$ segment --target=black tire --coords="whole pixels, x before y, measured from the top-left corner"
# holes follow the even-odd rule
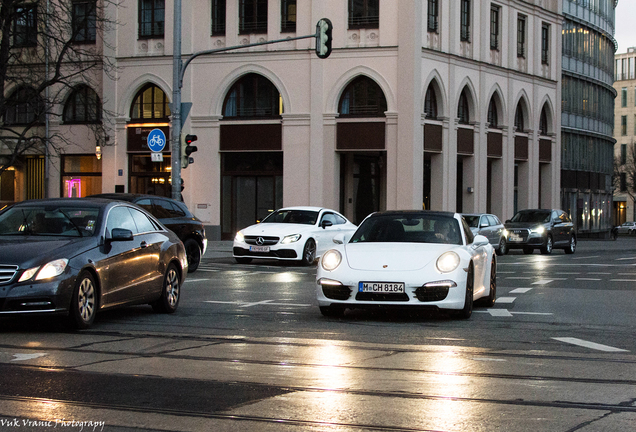
[[[248,264],[252,262],[252,258],[245,258],[235,257],[235,261],[239,264]]]
[[[344,307],[334,306],[320,306],[320,311],[323,316],[328,317],[343,317],[345,312],[345,308]]]
[[[548,255],[552,253],[553,249],[553,240],[551,235],[548,235],[546,240],[546,244],[540,250],[541,254],[546,255]]]
[[[576,250],[577,242],[576,237],[573,235],[570,240],[568,247],[565,248],[564,251],[567,254],[574,254]]]
[[[499,247],[496,251],[496,254],[500,256],[502,255],[506,255],[508,253],[508,249],[506,241],[504,237],[502,237],[499,242]]]
[[[69,323],[73,328],[80,329],[85,329],[90,327],[94,321],[97,310],[97,289],[94,277],[89,271],[83,271],[77,279],[70,305],[69,314]]]
[[[490,276],[490,289],[489,296],[485,298],[481,299],[480,303],[486,307],[490,307],[494,306],[496,299],[496,289],[497,285],[496,278],[496,260],[493,256],[491,267]]]
[[[467,277],[466,286],[465,301],[463,309],[459,311],[457,315],[461,319],[468,319],[471,317],[473,308],[474,277],[473,263],[471,263],[468,270]]]
[[[192,273],[196,271],[200,263],[201,257],[201,249],[199,245],[195,239],[189,238],[184,243],[188,264],[188,273]]]
[[[533,254],[534,250],[533,248],[528,247],[524,247],[523,249],[523,253],[526,254]]]
[[[177,309],[180,298],[181,284],[180,274],[175,264],[171,263],[168,267],[164,275],[162,289],[160,298],[152,304],[153,310],[163,313],[174,313]]]
[[[302,265],[307,266],[313,264],[316,258],[316,245],[314,240],[310,238],[307,241],[303,249],[303,254],[301,260]]]

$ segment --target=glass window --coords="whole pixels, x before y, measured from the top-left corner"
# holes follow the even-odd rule
[[[517,57],[525,57],[525,53],[526,49],[525,47],[526,41],[526,17],[519,14],[517,24]]]
[[[153,216],[160,218],[169,218],[182,217],[186,215],[180,208],[169,201],[160,199],[153,199]]]
[[[489,104],[488,111],[488,119],[489,127],[492,128],[498,128],[498,113],[496,104],[494,96],[493,96]]]
[[[543,22],[542,27],[541,53],[541,60],[542,64],[549,64],[550,48],[550,25]]]
[[[80,43],[94,43],[96,40],[96,0],[86,1],[76,1],[73,2],[72,9],[72,21],[73,41]]]
[[[337,225],[338,223],[336,217],[333,213],[324,213],[322,217],[320,223],[321,226],[323,222],[327,221],[332,223],[332,225]]]
[[[296,0],[281,0],[281,32],[296,32],[296,24],[297,18],[296,13]]]
[[[493,50],[499,50],[499,22],[500,6],[491,5],[490,40],[490,48]]]
[[[515,123],[516,131],[519,132],[524,132],[525,128],[524,127],[524,117],[523,110],[521,104],[522,103],[519,103],[516,110],[515,117]]]
[[[44,121],[44,101],[33,88],[22,87],[11,94],[6,101],[6,111],[4,115],[4,123],[7,125],[27,125],[33,123],[40,123]]]
[[[149,198],[145,198],[135,202],[136,205],[143,208],[148,211],[152,214],[154,215],[151,201]]]
[[[164,0],[139,0],[139,38],[164,37],[165,8]]]
[[[548,122],[546,109],[545,105],[541,113],[539,125],[539,131],[540,135],[544,135],[544,136],[548,134]]]
[[[64,123],[98,123],[101,119],[101,104],[97,93],[88,86],[82,85],[75,88],[67,100],[64,108],[63,119]]]
[[[28,5],[22,5],[15,8],[15,18],[13,24],[13,47],[24,47],[35,46],[37,43],[37,5],[33,4]]]
[[[226,0],[212,0],[211,9],[211,34],[214,36],[221,36],[225,35],[226,27]]]
[[[278,89],[266,78],[257,74],[252,73],[244,76],[235,83],[230,89],[227,94],[224,102],[223,113],[225,118],[231,118],[235,117],[242,118],[279,118],[283,112],[282,100]]]
[[[621,148],[620,161],[621,165],[622,165],[626,164],[627,156],[627,145],[625,144],[621,144]]]
[[[383,91],[375,81],[365,76],[361,76],[354,79],[345,89],[341,97],[339,104],[339,112],[341,116],[376,117],[384,117],[387,110],[387,103]]]
[[[267,33],[267,19],[268,11],[267,13],[268,0],[240,0],[239,7],[239,31],[241,34],[250,33]]]
[[[136,209],[130,208],[130,211],[136,226],[139,233],[144,233],[156,231],[156,229],[154,225],[146,215],[142,212]]]
[[[438,115],[438,110],[435,90],[431,84],[428,88],[426,93],[425,100],[425,104],[424,111],[425,109],[426,118],[431,119],[437,119]]]
[[[627,88],[625,87],[623,87],[621,91],[621,107],[626,107],[627,105]]]
[[[626,136],[627,134],[627,116],[621,116],[621,134],[622,136]]]
[[[379,28],[379,0],[349,0],[348,5],[348,23],[349,29],[368,28]]]
[[[470,118],[470,110],[468,100],[466,93],[466,90],[463,90],[459,98],[457,115],[460,124],[469,124]]]
[[[91,195],[102,193],[102,185],[101,160],[93,154],[91,155],[62,155],[62,165],[61,180],[62,184],[60,197],[85,197]]]
[[[160,88],[153,84],[146,84],[136,95],[131,110],[130,116],[132,120],[155,120],[159,119],[167,121],[170,115],[169,102],[167,96]]]
[[[437,33],[439,29],[439,7],[438,0],[428,0],[427,23],[427,32],[433,32]]]
[[[117,228],[130,230],[134,234],[138,233],[136,225],[128,207],[124,206],[119,206],[114,208],[109,212],[106,227],[108,232],[112,234],[112,229]]]
[[[461,41],[470,41],[470,23],[471,25],[470,16],[470,0],[460,0],[461,2],[460,18],[461,22],[460,31],[460,37]]]

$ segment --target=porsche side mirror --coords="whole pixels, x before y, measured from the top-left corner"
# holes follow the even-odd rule
[[[327,220],[323,220],[321,224],[321,226],[324,230],[327,227],[333,226],[333,224],[332,222]]]
[[[474,237],[473,244],[474,247],[480,247],[489,244],[489,240],[484,236],[482,235],[478,235]]]

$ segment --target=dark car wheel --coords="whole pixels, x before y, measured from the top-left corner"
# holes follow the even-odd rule
[[[534,250],[533,248],[528,247],[524,247],[523,249],[523,253],[526,254],[533,254]]]
[[[303,265],[312,265],[316,258],[316,245],[314,239],[308,239],[303,249],[303,255],[301,261]]]
[[[344,307],[334,306],[320,306],[320,311],[323,316],[330,317],[343,317],[345,312],[345,308]]]
[[[235,257],[235,261],[239,264],[248,264],[252,262],[252,258],[245,258]]]
[[[161,296],[156,302],[152,303],[153,311],[165,313],[174,313],[177,309],[180,297],[180,280],[179,273],[175,264],[171,263],[168,267],[164,276]]]
[[[499,244],[499,248],[496,250],[496,254],[501,256],[502,255],[506,255],[508,252],[507,244],[505,238],[502,237],[500,240]]]
[[[552,253],[553,247],[553,243],[552,236],[548,235],[545,246],[543,246],[540,250],[541,254],[548,255]]]
[[[188,274],[196,271],[200,263],[201,257],[201,250],[198,244],[194,239],[190,238],[185,240],[184,245],[185,249],[188,263]]]
[[[567,254],[574,254],[576,250],[577,242],[575,236],[573,235],[570,240],[568,247],[564,249],[564,252]]]
[[[93,275],[87,271],[83,271],[78,277],[71,301],[69,313],[69,320],[72,327],[79,329],[85,329],[91,326],[94,320],[97,311],[96,292],[96,285]]]
[[[474,271],[472,263],[469,266],[467,277],[465,299],[465,303],[463,309],[458,312],[458,317],[462,319],[467,319],[471,317],[473,308],[473,302],[474,280]]]
[[[496,261],[494,257],[493,257],[490,274],[490,284],[489,289],[490,287],[489,296],[486,298],[482,299],[482,304],[487,307],[491,307],[494,306],[496,299],[496,291],[497,287],[496,274],[497,270],[496,269]]]

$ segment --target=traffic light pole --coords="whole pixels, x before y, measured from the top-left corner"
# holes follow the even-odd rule
[[[331,51],[331,34],[332,26],[330,21],[324,18],[319,21],[316,27],[316,33],[308,35],[250,44],[234,46],[195,52],[183,63],[181,56],[181,0],[174,0],[174,37],[173,60],[173,100],[171,114],[172,122],[171,133],[172,199],[181,200],[181,170],[182,166],[181,159],[181,92],[185,71],[192,60],[202,55],[210,54],[259,46],[312,38],[316,39],[316,53],[321,58],[327,58]]]

